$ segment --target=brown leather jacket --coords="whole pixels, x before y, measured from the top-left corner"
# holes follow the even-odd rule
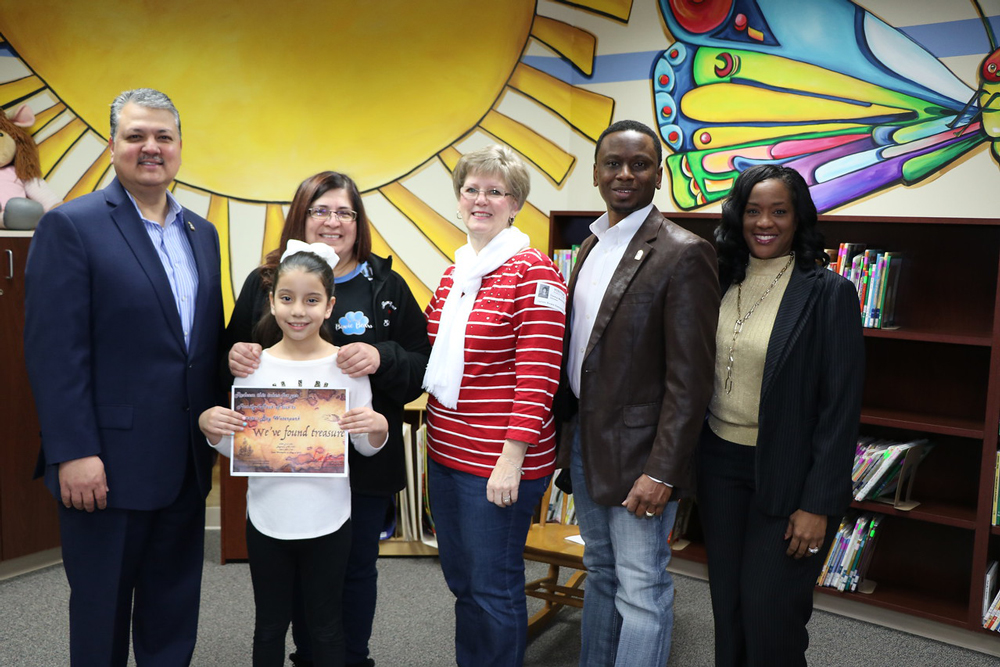
[[[620,505],[642,472],[674,486],[673,500],[693,485],[693,455],[711,395],[714,376],[715,340],[720,301],[716,256],[710,243],[664,218],[655,206],[634,236],[612,278],[597,317],[582,368],[579,401],[570,390],[565,365],[568,359],[569,331],[564,344],[563,369],[555,413],[561,431],[557,466],[569,468],[572,419],[579,419],[582,455],[589,493],[596,502],[610,506]],[[567,324],[569,330],[577,273],[598,240],[592,235],[583,243],[569,285]]]

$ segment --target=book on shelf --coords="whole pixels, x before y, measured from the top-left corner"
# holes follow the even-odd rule
[[[910,476],[915,472],[915,467],[926,455],[932,445],[924,438],[907,441],[899,441],[891,439],[863,436],[858,439],[852,476],[852,485],[855,502],[874,499],[894,493],[898,487],[905,462],[910,458]]]
[[[573,268],[575,265],[579,247],[578,243],[570,248],[561,248],[553,250],[552,258],[553,262],[562,275],[564,281],[568,284]]]
[[[994,472],[995,472],[992,509],[992,519],[991,523],[995,526],[1000,525],[1000,451],[998,451],[996,457]]]
[[[886,253],[879,253],[870,274],[865,302],[865,306],[862,313],[864,326],[871,328],[875,328],[878,321],[880,310],[880,303],[879,299],[881,292],[880,285],[884,278],[885,266],[885,257]]]
[[[868,248],[862,243],[842,243],[838,249],[826,251],[837,261],[832,261],[829,268],[853,282],[858,293],[863,325],[867,328],[890,328],[896,326],[895,310],[896,296],[902,264],[902,258],[899,252],[887,251],[874,248]]]
[[[899,280],[903,265],[903,257],[899,252],[894,253],[888,253],[883,300],[880,319],[878,324],[879,328],[889,328],[897,326],[895,307]]]
[[[436,534],[429,499],[427,480],[428,469],[427,438],[427,426],[425,422],[416,431],[414,435],[414,442],[416,450],[416,458],[418,469],[420,504],[419,503],[421,519],[418,524],[420,528],[420,541],[429,546],[437,548]]]
[[[851,279],[851,270],[855,267],[854,260],[857,255],[862,252],[864,248],[864,244],[856,243],[841,243],[838,252],[838,261],[839,273],[846,278]]]
[[[998,573],[1000,573],[1000,563],[996,560],[992,560],[989,564],[984,579],[984,583],[982,607],[982,615],[984,624],[986,623],[992,602],[996,596],[998,588]]]
[[[841,591],[845,590],[847,582],[851,579],[852,568],[854,567],[856,555],[860,547],[860,541],[866,533],[870,517],[866,512],[857,516],[854,528],[848,539],[840,562],[837,566],[833,586]]]
[[[866,573],[871,561],[877,539],[880,533],[878,529],[885,515],[869,512],[852,512],[847,514],[841,522],[816,582],[818,586],[834,588],[840,591],[851,592],[859,591],[871,592],[875,586],[866,580]]]
[[[870,593],[874,588],[874,584],[870,582],[866,582],[868,586],[863,586],[864,576],[867,572],[875,550],[875,542],[879,534],[877,529],[879,525],[885,517],[880,514],[876,514],[869,524],[866,540],[860,556],[853,580],[851,590],[855,591],[859,590],[863,592]]]
[[[407,478],[414,481],[396,494],[396,516],[394,533],[384,535],[383,539],[394,536],[406,542],[422,542],[430,546],[436,547],[436,539],[433,529],[433,522],[430,515],[426,483],[426,425],[422,425],[415,431],[409,423],[403,423],[404,454]]]
[[[846,537],[849,533],[849,519],[845,516],[841,521],[831,546],[827,553],[820,575],[817,580],[817,586],[829,586],[832,582],[834,567],[839,561],[840,556],[845,544]]]
[[[995,630],[997,621],[997,612],[1000,607],[1000,592],[994,596],[994,597],[984,616],[983,623],[983,628],[991,630]]]
[[[572,494],[566,494],[557,486],[553,484],[548,507],[544,509],[546,513],[545,518],[546,522],[557,523],[565,525],[576,525],[577,521],[575,508],[574,497]],[[560,470],[558,469],[553,473],[553,478],[559,475]]]
[[[1000,589],[992,594],[990,603],[983,615],[983,627],[990,630],[997,630],[1000,626]],[[986,573],[988,578],[990,570],[996,567],[996,561],[993,560]],[[996,572],[994,572],[993,580],[995,586],[996,578]],[[984,589],[984,597],[987,592]]]
[[[823,251],[831,258],[827,268],[835,273],[840,273],[839,256],[839,248],[827,248]]]
[[[410,487],[408,486],[396,494],[396,527],[395,536],[405,541],[412,541],[416,538],[412,520],[413,510],[411,503]],[[412,448],[413,436],[411,424],[405,423],[402,425],[405,460],[407,479],[412,479],[413,462],[412,457]]]

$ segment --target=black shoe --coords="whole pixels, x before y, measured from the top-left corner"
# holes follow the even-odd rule
[[[360,662],[345,664],[345,667],[375,667],[375,661],[370,657],[363,660],[365,661]]]
[[[298,655],[298,654],[294,652],[289,655],[290,662],[296,667],[313,667],[314,664],[312,659],[305,658]]]

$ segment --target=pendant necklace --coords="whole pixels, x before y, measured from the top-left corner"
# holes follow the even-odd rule
[[[757,301],[746,313],[738,318],[735,323],[732,341],[729,350],[727,373],[725,384],[725,389],[727,394],[731,393],[733,384],[732,379],[732,373],[734,362],[734,351],[737,339],[745,323],[751,316],[755,310],[764,300],[772,290],[792,263],[794,259],[794,253],[789,256],[788,260],[765,291]],[[742,286],[742,281],[738,284],[737,299],[737,311],[738,315],[743,312],[741,304]]]

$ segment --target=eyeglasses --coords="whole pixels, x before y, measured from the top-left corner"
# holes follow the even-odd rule
[[[341,209],[335,210],[322,206],[307,209],[307,213],[313,218],[319,220],[328,220],[334,215],[339,222],[346,224],[356,220],[358,215],[356,211],[347,209]]]
[[[498,201],[507,196],[514,196],[510,193],[507,193],[495,188],[482,189],[482,190],[472,187],[465,187],[460,190],[462,197],[469,200],[476,200],[480,193],[484,194],[488,200],[494,201]]]

